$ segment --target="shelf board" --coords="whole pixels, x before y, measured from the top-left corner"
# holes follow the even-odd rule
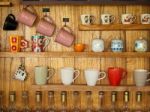
[[[13,4],[10,2],[0,2],[0,6],[11,6]]]
[[[41,86],[37,85],[33,85],[31,86],[31,90],[37,90],[41,91],[39,90],[55,91],[150,91],[150,87],[148,86],[141,87],[137,87],[132,85],[124,86],[113,86],[103,85],[105,86],[101,85],[94,86],[80,85],[66,85],[68,86],[64,85],[60,85],[56,84],[58,85],[43,85]]]
[[[99,24],[89,25],[84,25],[80,24],[79,26],[79,30],[82,31],[93,31],[106,30],[106,31],[111,30],[109,31],[113,30],[111,31],[116,30],[150,30],[150,24],[128,24],[130,25],[126,24],[118,24],[104,25]]]
[[[85,58],[95,58],[93,57],[98,58],[102,57],[107,58],[137,58],[135,57],[140,58],[149,58],[150,56],[150,52],[121,52],[123,53],[119,52],[121,53],[107,52],[102,52],[98,53],[92,52],[41,52],[37,53],[31,52],[15,52],[17,53],[13,52],[0,52],[0,58],[22,58],[20,57],[27,58],[48,58],[52,57],[59,58],[72,58],[76,57]]]

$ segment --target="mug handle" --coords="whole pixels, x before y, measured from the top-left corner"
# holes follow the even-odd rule
[[[115,16],[111,15],[110,17],[111,21],[112,24],[115,20]]]
[[[136,16],[132,16],[131,22],[133,23],[136,19]]]
[[[96,19],[95,17],[91,15],[90,18],[90,23],[92,23],[93,24]]]
[[[49,16],[45,15],[44,14],[43,19],[46,20],[51,23],[54,23],[53,19]]]
[[[80,75],[80,71],[78,70],[74,70],[74,73],[77,74],[74,78],[73,81],[74,82],[76,78]]]
[[[10,17],[14,20],[16,20],[15,16],[12,14],[10,14],[6,17]]]
[[[106,73],[104,72],[99,72],[99,79],[97,80],[101,80],[105,78],[106,77]],[[100,75],[103,74],[103,76],[101,78]]]
[[[123,74],[122,79],[123,79],[127,76],[127,72],[124,68],[123,70]]]
[[[49,74],[47,78],[47,80],[51,78],[55,73],[55,69],[53,68],[49,68],[51,69],[48,69]]]
[[[146,82],[150,81],[150,78],[146,80]],[[149,76],[150,72],[147,73]]]
[[[36,10],[30,5],[28,5],[23,8],[24,9],[28,10],[34,14],[37,14]]]
[[[45,44],[43,48],[44,49],[47,47],[50,42],[50,39],[46,38],[45,40],[44,38],[44,44]]]
[[[61,28],[63,29],[69,32],[69,33],[73,34],[73,32],[71,28],[69,26],[65,25]]]

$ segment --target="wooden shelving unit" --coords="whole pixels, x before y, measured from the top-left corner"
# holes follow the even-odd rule
[[[97,53],[93,52],[41,52],[37,53],[33,52],[15,52],[17,53],[13,52],[15,53],[11,52],[0,52],[0,58],[13,58],[11,57],[18,58],[22,57],[27,58],[46,58],[55,57],[60,58],[67,57],[65,58],[69,57],[67,58],[74,57],[86,58],[90,57],[88,58],[93,57],[97,58],[101,57],[110,58],[114,57],[113,58],[117,57],[124,58],[144,58],[142,57],[149,58],[150,56],[150,52],[121,52],[117,53],[116,51],[116,53],[112,52],[101,52]]]
[[[0,2],[0,6],[11,6],[13,4],[10,2]]]
[[[41,85],[43,86],[36,85],[32,85],[30,89],[33,90],[42,90],[51,91],[49,90],[56,91],[150,91],[150,87],[148,86],[141,87],[137,87],[133,85],[120,86],[116,86],[102,85],[93,86],[81,85],[69,85],[65,86],[67,85],[55,84],[57,85],[51,84],[53,85]]]
[[[82,31],[96,31],[103,30],[104,32],[104,30],[108,31],[111,30],[109,31],[113,30],[111,31],[116,30],[150,30],[150,24],[128,24],[130,25],[126,24],[127,25],[123,24],[118,24],[104,25],[100,24],[88,25],[84,25],[80,24],[79,26],[79,30]]]

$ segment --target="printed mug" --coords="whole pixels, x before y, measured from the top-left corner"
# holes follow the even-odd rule
[[[122,14],[121,19],[122,24],[133,24],[135,22],[136,18],[137,17],[131,14]]]
[[[38,35],[34,35],[33,37],[32,35],[32,51],[35,52],[44,52],[46,47],[47,47],[50,42],[51,41],[47,38],[43,36]]]
[[[42,34],[46,36],[50,36],[48,37],[52,36],[55,30],[55,26],[56,27],[54,23],[50,17],[48,16],[44,16],[39,22],[36,28],[36,30],[37,32]]]
[[[141,24],[150,24],[150,14],[141,14]]]
[[[127,73],[125,69],[117,67],[109,67],[108,70],[108,77],[110,85],[115,86],[119,86],[122,79],[124,79],[126,77]]]
[[[102,14],[101,16],[101,20],[102,24],[110,24],[114,22],[115,21],[115,17],[113,15],[109,14]]]
[[[36,16],[35,11],[32,6],[25,6],[27,7],[23,8],[23,10],[19,13],[17,17],[17,21],[19,21],[19,22],[31,27],[34,23],[37,17],[37,14]]]
[[[123,46],[123,41],[119,39],[113,39],[111,42],[111,48],[113,52],[122,52],[123,50],[124,44]]]
[[[89,14],[85,14],[81,15],[81,23],[85,25],[89,25],[94,23],[95,17]]]

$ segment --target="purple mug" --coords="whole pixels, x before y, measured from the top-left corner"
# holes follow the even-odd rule
[[[74,35],[72,33],[71,29],[66,26],[65,26],[61,28],[56,36],[55,41],[56,42],[61,44],[67,47],[70,47],[73,43],[75,39]],[[66,27],[67,29],[68,30],[65,29]],[[64,29],[64,27],[65,27],[65,28]]]
[[[36,28],[36,30],[37,32],[42,34],[46,36],[50,36],[48,37],[52,36],[55,30],[55,26],[56,27],[51,18],[47,16],[44,16],[39,22]]]
[[[19,22],[31,27],[34,23],[37,17],[37,16],[33,11],[34,11],[33,7],[29,6],[26,7],[22,9],[24,10],[20,11],[22,12],[18,14],[20,15],[17,16],[17,21],[19,21]],[[30,10],[31,8],[32,10],[32,11]],[[30,9],[29,10],[29,8],[30,8]]]

